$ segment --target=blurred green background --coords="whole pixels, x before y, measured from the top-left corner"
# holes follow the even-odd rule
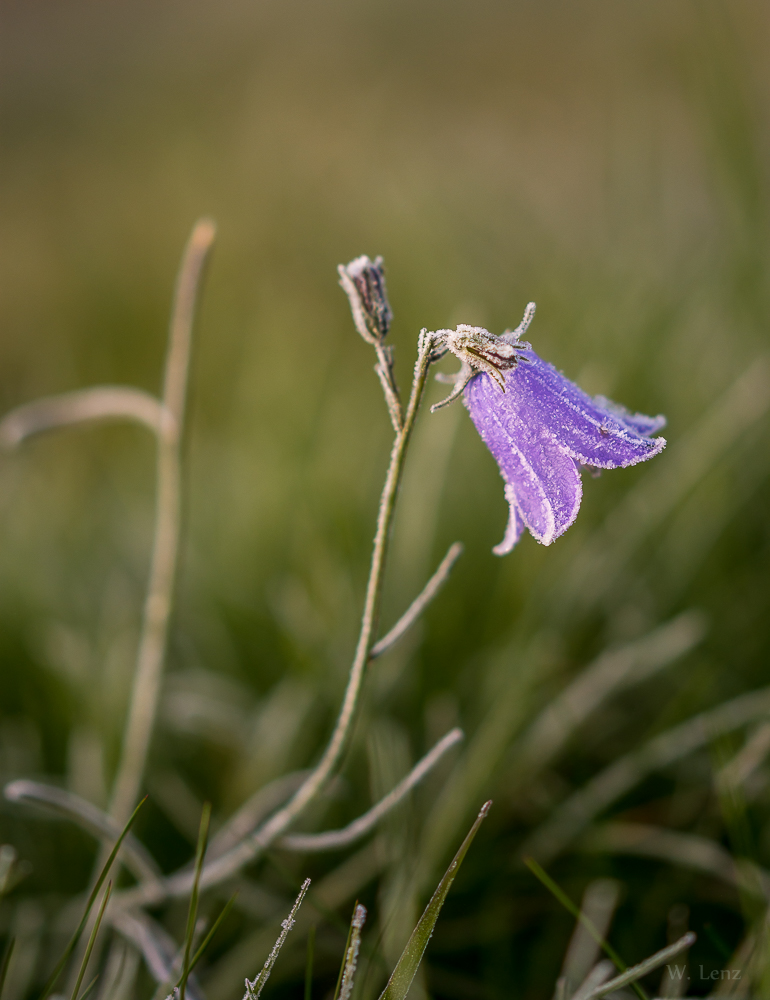
[[[677,723],[768,682],[769,351],[770,9],[758,0],[581,0],[577,2],[278,0],[22,2],[0,8],[0,411],[46,395],[105,382],[159,391],[174,272],[192,222],[206,213],[219,231],[198,329],[187,443],[185,537],[166,688],[147,783],[151,799],[138,831],[166,870],[187,861],[204,797],[220,821],[263,782],[313,762],[335,714],[353,647],[391,431],[367,347],[355,335],[334,268],[362,252],[386,258],[399,380],[408,385],[419,329],[474,322],[499,333],[536,300],[532,346],[587,389],[668,419],[668,450],[651,464],[588,479],[578,523],[550,549],[527,538],[504,560],[490,554],[507,520],[498,472],[460,405],[421,419],[409,459],[387,584],[384,625],[396,619],[455,538],[467,551],[422,625],[370,671],[363,714],[336,794],[309,818],[314,829],[344,824],[390,787],[451,725],[463,725],[469,740],[348,865],[342,855],[305,859],[277,855],[249,873],[250,885],[201,976],[211,1000],[234,996],[261,965],[293,887],[303,874],[332,878],[327,910],[346,921],[356,894],[372,908],[363,997],[375,992],[478,806],[490,796],[496,804],[462,871],[431,945],[420,989],[444,998],[550,997],[572,929],[571,919],[520,864],[523,841],[595,773]],[[145,430],[119,426],[61,431],[0,457],[0,776],[52,779],[102,806],[116,764],[139,624],[153,518],[154,446]],[[573,842],[548,867],[576,901],[592,878],[610,875],[624,886],[612,941],[629,964],[664,944],[672,906],[686,904],[699,937],[690,966],[717,970],[757,916],[732,884],[671,860],[584,849]],[[762,717],[722,734],[620,796],[603,814],[689,833],[770,866],[769,780],[761,753],[734,809],[715,792],[714,773],[756,736]],[[23,1000],[56,944],[57,913],[86,884],[95,849],[85,833],[3,804],[0,833],[32,867],[0,907],[0,933],[23,936],[28,972],[17,957],[5,1000]],[[606,698],[534,777],[526,771],[523,733],[540,711],[606,649],[624,648],[686,611],[704,632],[653,676]],[[319,926],[318,999],[331,990],[345,935],[331,915]],[[304,937],[278,962],[270,990],[296,998],[304,971]],[[184,910],[159,915],[179,938]],[[150,996],[154,986],[141,971],[132,995]],[[704,996],[711,985],[693,978],[691,994]]]

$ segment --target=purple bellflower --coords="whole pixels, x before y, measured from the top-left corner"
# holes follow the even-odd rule
[[[496,460],[505,484],[505,495],[511,509],[504,540],[492,550],[499,556],[509,553],[526,529],[540,542],[547,546],[567,530],[576,518],[582,497],[581,466],[605,469],[631,466],[655,456],[666,446],[665,438],[650,436],[666,425],[664,416],[651,417],[631,412],[602,396],[592,398],[532,350],[529,344],[520,339],[535,313],[531,302],[519,327],[497,338],[482,328],[459,326],[456,331],[437,331],[436,340],[459,357],[464,365],[458,374],[440,379],[455,382],[455,389],[441,406],[463,393],[465,404],[479,433]]]

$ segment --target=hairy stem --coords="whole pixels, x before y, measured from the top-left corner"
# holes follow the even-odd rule
[[[450,548],[439,566],[422,591],[388,633],[374,644],[370,651],[370,659],[375,659],[392,647],[408,630],[415,622],[438,593],[448,578],[453,566],[463,551],[463,543],[455,542]]]
[[[412,387],[401,430],[396,434],[381,498],[359,637],[339,715],[328,743],[318,763],[287,803],[251,835],[227,852],[207,865],[202,872],[200,883],[202,889],[221,882],[252,861],[286,831],[323,789],[340,761],[350,735],[358,706],[366,667],[374,641],[378,621],[386,561],[396,501],[407,449],[418,411],[432,358],[432,338],[425,330],[420,334]],[[190,890],[193,875],[188,871],[170,876],[161,883],[145,884],[121,894],[122,904],[127,905],[154,903],[164,896],[182,897]]]
[[[139,796],[157,709],[173,594],[180,537],[181,445],[193,325],[201,278],[215,235],[213,223],[204,219],[196,224],[185,250],[177,281],[164,379],[163,406],[170,416],[158,436],[156,520],[148,587],[129,710],[118,769],[108,815],[121,826],[128,818]]]
[[[374,828],[378,822],[400,803],[414,787],[418,785],[450,748],[454,746],[464,738],[463,730],[455,728],[443,737],[393,789],[369,810],[342,829],[312,834],[290,834],[279,841],[278,845],[281,849],[306,853],[317,851],[335,850],[353,843],[362,838]]]

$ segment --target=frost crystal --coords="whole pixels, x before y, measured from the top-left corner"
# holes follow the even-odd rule
[[[388,332],[393,318],[387,295],[383,259],[379,256],[373,261],[364,254],[347,264],[338,267],[341,285],[348,296],[356,327],[363,338],[371,343],[383,340]]]
[[[665,448],[665,438],[650,436],[665,425],[665,418],[633,414],[604,397],[592,398],[524,344],[516,349],[518,364],[500,370],[504,385],[485,370],[471,377],[464,389],[464,400],[475,426],[500,466],[511,514],[503,541],[493,551],[500,556],[510,552],[526,528],[541,544],[548,545],[565,532],[577,516],[582,496],[581,465],[604,469],[626,467],[651,458]]]

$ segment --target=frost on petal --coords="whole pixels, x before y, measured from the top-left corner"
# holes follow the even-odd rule
[[[519,352],[525,362],[505,373],[506,397],[511,396],[513,406],[528,422],[533,421],[578,463],[603,468],[625,467],[653,457],[665,447],[665,438],[651,439],[646,435],[661,427],[661,418],[650,418],[640,414],[630,414],[613,404],[609,409],[606,401],[593,399],[532,350]]]
[[[521,536],[521,523],[543,544],[548,545],[571,525],[577,515],[582,494],[580,475],[575,462],[539,424],[526,409],[522,410],[515,394],[509,391],[502,395],[485,374],[473,378],[466,389],[465,399],[474,424],[497,461],[506,484],[506,496],[512,508],[504,540],[495,550],[496,554],[506,554]]]
[[[621,405],[601,395],[596,395],[593,399],[595,405],[610,412],[634,431],[645,436],[655,433],[665,427],[667,421],[664,415],[658,415],[653,417],[638,413],[632,413]]]
[[[504,490],[505,496],[510,506],[508,522],[503,540],[491,550],[495,555],[502,556],[508,554],[514,547],[524,532],[526,527],[516,506],[515,494],[511,484],[506,483]]]

